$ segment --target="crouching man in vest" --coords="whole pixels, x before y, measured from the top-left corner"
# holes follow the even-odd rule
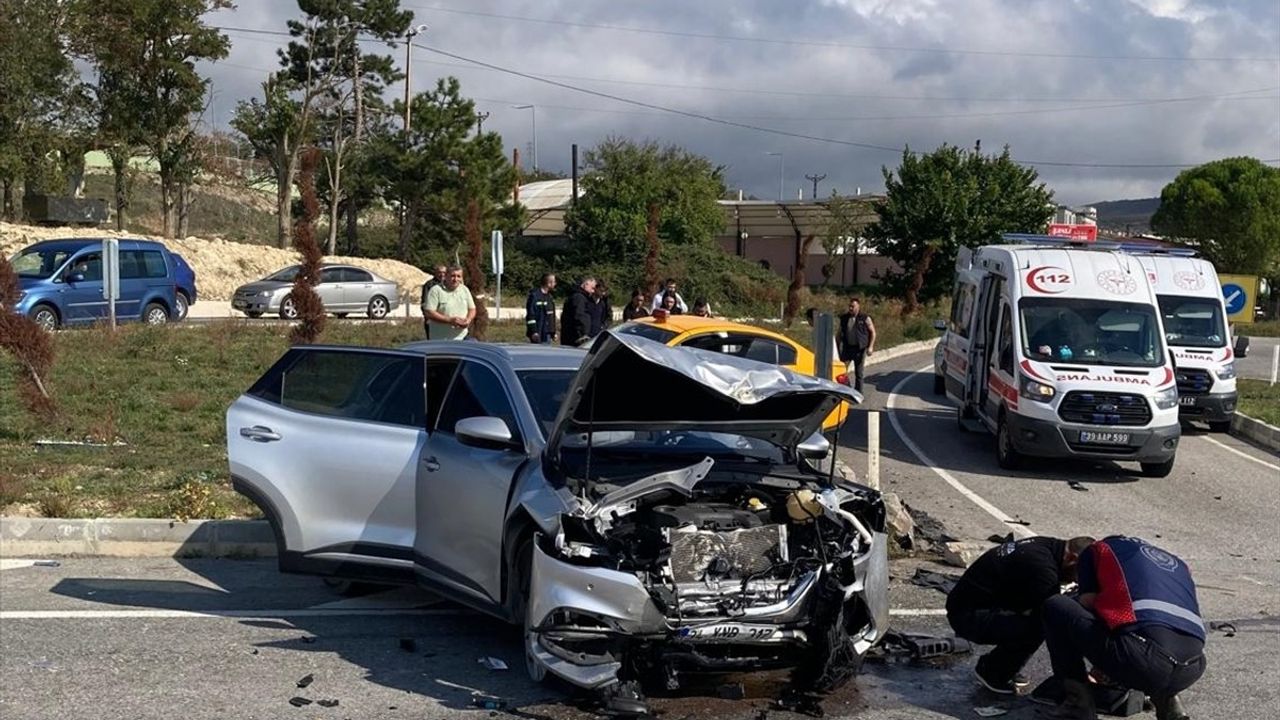
[[[1063,697],[1056,716],[1067,720],[1097,720],[1094,698],[1087,684],[1085,659],[1114,682],[1145,693],[1153,699],[1158,720],[1186,720],[1177,695],[1201,678],[1207,664],[1203,653],[1206,633],[1199,611],[1194,582],[1185,563],[1175,555],[1137,538],[1110,536],[1091,545],[1080,554],[1078,562],[1079,597],[1055,596],[1045,601],[1042,611],[1046,643],[1056,681],[1061,682]]]

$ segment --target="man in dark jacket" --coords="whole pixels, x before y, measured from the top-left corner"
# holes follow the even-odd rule
[[[1041,536],[1014,541],[1010,540],[986,552],[969,567],[948,596],[946,605],[948,621],[957,635],[972,642],[996,647],[978,660],[974,672],[980,684],[997,694],[1014,694],[1020,682],[1016,679],[1020,670],[1042,643],[1044,636],[1039,611],[1045,600],[1060,593],[1062,584],[1074,581],[1078,555],[1094,541],[1090,537],[1078,537],[1069,541]]]
[[[531,343],[550,343],[554,341],[556,334],[555,302],[552,294],[556,286],[556,276],[551,273],[546,273],[542,276],[540,286],[531,290],[526,301],[526,335]]]
[[[608,298],[608,290],[606,284],[602,281],[597,281],[595,289],[592,295],[592,301],[589,306],[590,318],[590,336],[594,337],[611,325],[613,319],[611,305]]]
[[[840,360],[848,365],[848,371],[854,378],[855,390],[862,391],[865,358],[873,353],[876,334],[874,323],[870,317],[861,311],[859,297],[849,300],[848,311],[840,316],[837,332],[838,347]]]
[[[1085,660],[1116,684],[1148,694],[1155,705],[1157,720],[1186,720],[1177,695],[1195,683],[1205,671],[1204,647],[1206,635],[1190,570],[1182,559],[1137,537],[1110,536],[1089,546],[1080,554],[1078,568],[1078,597],[1058,596],[1045,601],[1042,611],[1045,637],[1054,676],[1061,684],[1063,699],[1055,717],[1071,720],[1096,720],[1096,709],[1086,673]]]
[[[576,346],[591,336],[591,317],[590,310],[597,281],[591,277],[585,277],[573,289],[563,307],[560,322],[560,343],[566,346]]]

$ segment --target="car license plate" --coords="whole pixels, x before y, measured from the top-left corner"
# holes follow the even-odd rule
[[[1129,443],[1130,438],[1130,434],[1126,433],[1080,431],[1079,436],[1079,442],[1086,443],[1112,445],[1125,445]]]
[[[777,639],[782,639],[783,635],[778,628],[771,626],[734,623],[721,623],[711,625],[681,628],[678,632],[683,639],[704,642],[766,642]]]
[[[1196,406],[1196,396],[1179,396],[1179,404],[1182,406]]]

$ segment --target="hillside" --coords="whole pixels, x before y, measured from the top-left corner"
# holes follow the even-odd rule
[[[1111,230],[1128,231],[1135,234],[1149,232],[1151,218],[1160,205],[1160,197],[1131,199],[1090,203],[1098,212],[1098,223],[1100,227]]]
[[[243,243],[218,238],[210,239],[195,237],[168,240],[142,233],[120,233],[99,229],[90,230],[64,227],[50,228],[11,224],[0,222],[0,254],[8,256],[35,242],[42,240],[68,237],[109,236],[153,239],[164,243],[172,250],[180,254],[195,270],[200,300],[230,300],[235,288],[244,283],[259,279],[284,267],[300,261],[296,252],[263,245]],[[332,256],[325,260],[347,263],[368,269],[377,274],[397,282],[403,298],[415,298],[427,276],[421,269],[396,260]]]

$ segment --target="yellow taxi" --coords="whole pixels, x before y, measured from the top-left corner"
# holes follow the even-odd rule
[[[758,327],[717,318],[685,314],[677,314],[664,317],[648,317],[627,322],[615,328],[616,332],[638,335],[667,345],[699,348],[782,366],[799,373],[814,375],[815,357],[812,352],[786,336]],[[828,416],[823,427],[823,431],[834,431],[846,419],[849,408],[848,403],[842,403]],[[826,378],[848,385],[845,366],[835,357],[833,347],[833,361]]]

